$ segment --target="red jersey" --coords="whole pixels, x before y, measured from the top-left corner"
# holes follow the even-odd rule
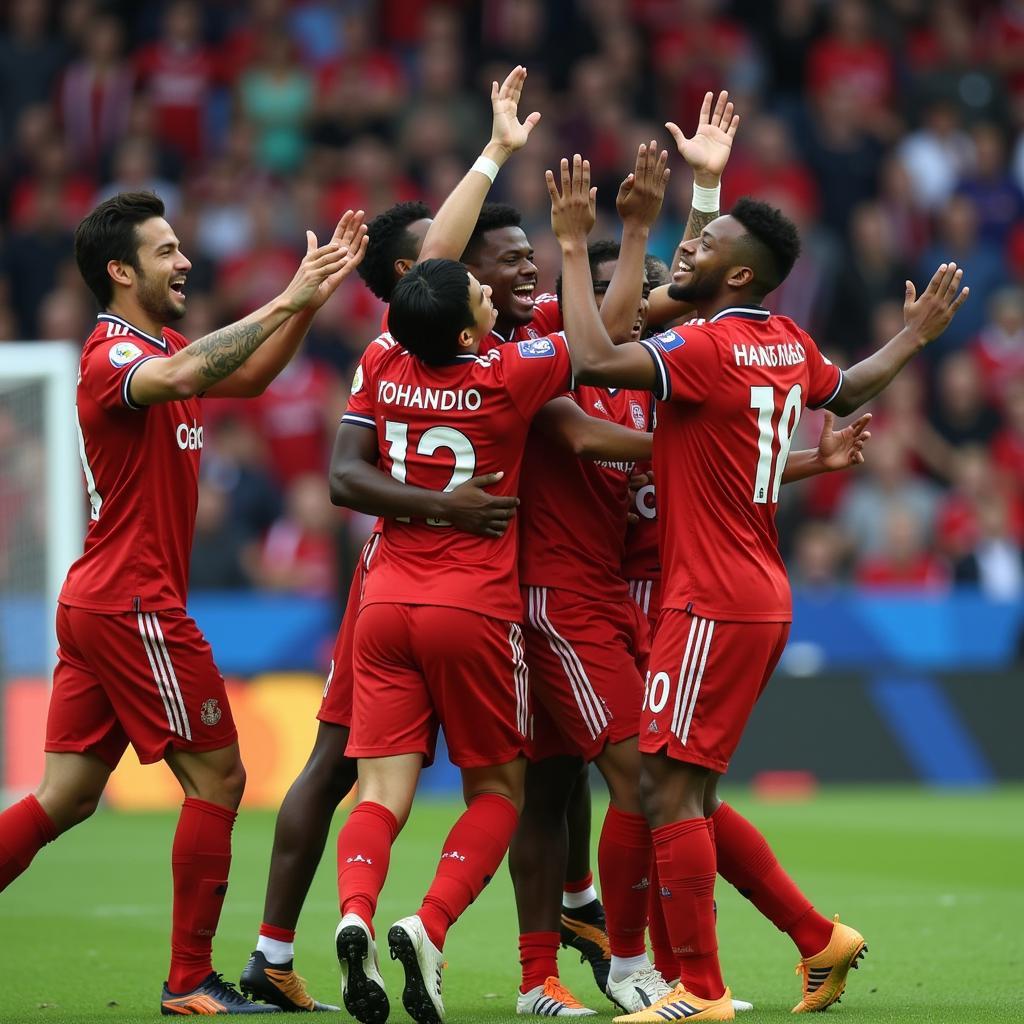
[[[659,523],[663,575],[663,608],[675,608],[720,621],[790,621],[791,599],[787,575],[777,547],[775,516],[781,481],[793,436],[804,406],[819,407],[831,401],[841,388],[842,372],[822,356],[813,340],[788,318],[772,315],[761,306],[724,309],[706,323],[696,321],[641,342],[655,361],[657,406],[653,456],[661,515]]]
[[[141,407],[130,401],[129,384],[136,371],[149,358],[167,358],[190,343],[180,334],[165,327],[160,338],[146,334],[114,314],[102,313],[82,352],[76,404],[80,450],[91,509],[83,554],[70,568],[59,599],[62,604],[108,613],[185,609],[189,562],[198,498],[198,476],[203,437],[201,402],[198,397]]]
[[[370,344],[353,381],[351,401],[341,421],[377,430],[380,467],[402,482],[439,491],[450,490],[474,476],[500,471],[506,475],[490,492],[503,495],[517,495],[525,441],[531,419],[545,403],[571,386],[571,363],[563,335],[500,346],[484,356],[463,354],[447,366],[431,367],[414,358],[387,334]],[[361,606],[372,603],[431,604],[465,609],[505,620],[519,621],[522,613],[517,570],[517,532],[509,529],[500,539],[486,538],[455,530],[444,520],[387,519],[383,522],[382,539],[367,579]]]
[[[479,354],[483,355],[492,349],[507,342],[518,342],[545,337],[561,331],[563,327],[562,313],[557,296],[549,293],[544,293],[536,298],[532,319],[529,324],[516,326],[508,338],[493,330],[482,340]]]
[[[520,496],[520,584],[564,589],[609,601],[628,600],[628,589],[621,572],[624,554],[628,506],[628,483],[634,467],[632,462],[613,463],[585,460],[554,443],[536,428],[528,436]],[[570,396],[588,415],[639,430],[647,430],[650,394],[639,391],[580,386]]]
[[[637,521],[629,524],[626,537],[626,547],[622,568],[622,575],[626,580],[643,579],[660,579],[661,567],[658,546],[657,504],[655,484],[649,482],[632,494],[631,510],[637,517]],[[647,417],[648,429],[654,429],[654,401],[652,396],[645,395],[649,407]],[[653,468],[653,462],[647,461],[635,464],[635,474],[646,472]]]

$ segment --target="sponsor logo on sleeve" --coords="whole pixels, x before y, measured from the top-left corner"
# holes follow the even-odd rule
[[[652,340],[658,347],[667,352],[682,346],[685,344],[685,339],[672,329],[655,336]]]
[[[539,338],[522,341],[518,343],[518,349],[521,356],[525,358],[541,358],[554,357],[556,353],[555,347],[549,338]]]
[[[130,342],[119,342],[112,345],[107,353],[111,364],[116,368],[122,367],[138,359],[143,353],[139,347]]]
[[[351,383],[350,394],[355,395],[361,390],[363,383],[363,369],[361,365],[357,366],[357,367]]]

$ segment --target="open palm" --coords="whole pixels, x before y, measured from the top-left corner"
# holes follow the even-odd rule
[[[720,178],[729,158],[740,118],[734,112],[734,106],[723,89],[712,111],[712,92],[705,93],[698,125],[694,135],[688,139],[674,122],[665,122],[676,143],[678,151],[696,175]]]
[[[367,228],[364,222],[364,210],[355,211],[347,210],[337,224],[331,240],[341,246],[346,252],[339,269],[322,281],[308,306],[312,310],[319,309],[333,294],[344,278],[360,264],[365,253],[368,239]]]
[[[509,74],[499,88],[497,81],[492,83],[491,97],[493,118],[491,141],[505,148],[511,154],[524,146],[529,136],[541,117],[540,112],[533,112],[522,121],[518,120],[518,105],[527,75],[526,68],[517,65]]]

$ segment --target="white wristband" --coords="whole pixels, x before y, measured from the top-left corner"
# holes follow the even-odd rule
[[[476,160],[471,169],[479,172],[487,176],[492,183],[494,182],[499,170],[498,164],[489,158],[481,155]]]
[[[706,188],[694,183],[691,208],[696,211],[704,213],[718,212],[720,208],[720,184],[712,188]]]

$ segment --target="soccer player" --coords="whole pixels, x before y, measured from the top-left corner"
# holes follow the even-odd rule
[[[294,355],[315,313],[362,258],[366,237],[361,213],[346,212],[327,246],[307,231],[307,250],[292,281],[280,295],[248,317],[191,343],[168,325],[184,316],[189,263],[164,215],[163,203],[152,193],[122,193],[102,203],[80,223],[75,236],[76,263],[103,311],[83,349],[77,395],[80,448],[91,510],[83,555],[70,568],[57,607],[58,658],[47,720],[44,777],[38,791],[0,814],[0,890],[26,869],[39,848],[93,813],[109,777],[130,742],[143,764],[165,759],[186,794],[172,848],[173,899],[170,972],[161,997],[162,1014],[276,1013],[277,1007],[250,1003],[211,969],[211,946],[227,887],[231,832],[245,777],[224,684],[205,639],[185,611],[189,555],[196,510],[199,461],[204,441],[200,397],[243,397],[260,393]]]
[[[318,732],[307,763],[288,791],[278,813],[264,911],[255,949],[239,978],[242,991],[293,1012],[337,1009],[312,998],[294,967],[294,937],[299,916],[324,849],[333,813],[356,779],[356,761],[346,755],[352,709],[353,636],[365,575],[379,541],[382,524],[378,521],[357,562],[342,623],[337,634],[318,718]],[[517,110],[527,70],[517,65],[502,84],[492,83],[492,135],[475,166],[442,206],[434,220],[425,203],[399,202],[369,222],[369,240],[358,272],[373,293],[387,303],[397,282],[421,258],[460,255],[473,230],[473,218],[464,216],[467,190],[477,210],[498,169],[525,143],[541,115],[534,113],[519,121]],[[488,494],[484,488],[498,481],[487,474],[465,481],[444,494],[429,494],[407,487],[401,514],[425,519],[444,504],[444,517],[460,530],[487,536],[503,533],[508,525],[506,510],[515,506],[511,497]],[[387,331],[388,311],[384,313],[382,330]]]
[[[355,634],[355,692],[348,755],[359,759],[359,801],[338,837],[339,893],[342,915],[336,938],[346,1008],[365,1024],[386,1020],[390,1008],[376,962],[373,916],[394,839],[407,817],[422,764],[433,755],[436,728],[444,728],[451,759],[462,771],[467,809],[446,839],[435,878],[418,912],[395,923],[388,936],[391,953],[406,969],[403,1005],[420,1024],[444,1020],[440,969],[446,932],[499,867],[519,816],[529,715],[514,531],[486,539],[451,530],[441,503],[425,520],[400,517],[404,496],[396,483],[420,486],[430,495],[481,471],[502,475],[494,490],[509,497],[515,494],[526,433],[535,412],[570,386],[568,355],[561,335],[500,346],[480,357],[477,353],[497,318],[489,293],[460,263],[430,259],[415,266],[395,287],[389,314],[391,333],[370,345],[338,435],[332,467],[332,496],[338,503],[387,516],[372,568],[367,574]]]
[[[560,184],[547,172],[554,228],[562,246],[566,329],[577,378],[583,382],[648,389],[658,398],[654,461],[662,513],[659,538],[665,580],[641,720],[642,788],[645,814],[652,828],[668,931],[680,963],[681,984],[659,1003],[617,1021],[732,1020],[734,1009],[719,968],[713,902],[716,869],[796,943],[804,992],[793,1012],[821,1011],[842,995],[848,972],[866,948],[856,930],[820,915],[781,867],[757,828],[717,798],[717,778],[724,773],[750,712],[783,651],[792,614],[788,580],[777,548],[774,511],[794,429],[806,404],[846,415],[879,393],[914,355],[943,332],[968,295],[956,264],[941,264],[920,298],[908,280],[904,306],[905,328],[879,350],[844,373],[821,356],[813,340],[791,320],[771,314],[762,302],[788,275],[800,249],[797,231],[776,209],[746,198],[683,246],[671,289],[676,298],[692,302],[703,321],[665,332],[652,341],[612,346],[591,297],[586,238],[594,219],[594,194],[586,160],[561,161]]]

